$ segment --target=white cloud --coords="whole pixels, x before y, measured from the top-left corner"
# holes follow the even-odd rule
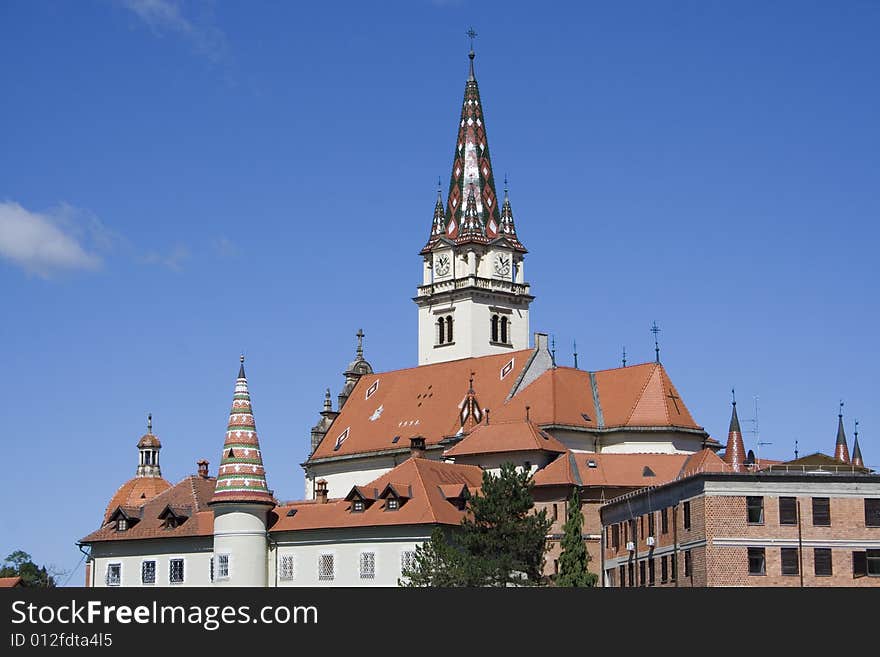
[[[118,0],[122,7],[130,11],[150,27],[155,34],[160,35],[165,32],[176,33],[190,40],[199,52],[214,60],[221,58],[226,48],[226,37],[222,30],[211,24],[207,7],[203,7],[202,15],[198,21],[186,17],[183,10],[184,4],[183,0]]]
[[[77,222],[78,211],[70,206],[64,205],[45,213],[31,212],[14,201],[0,202],[0,255],[27,271],[47,278],[59,270],[94,270],[101,266],[103,260],[95,253],[89,252],[81,243],[83,229]],[[108,248],[113,238],[96,217],[90,217],[86,229],[95,243]]]
[[[175,244],[169,252],[163,253],[152,251],[138,258],[139,262],[150,265],[159,265],[174,271],[178,272],[182,270],[184,261],[189,258],[190,253],[187,247],[182,244]]]

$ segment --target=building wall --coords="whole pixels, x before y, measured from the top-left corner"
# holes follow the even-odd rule
[[[194,537],[127,541],[109,541],[92,544],[90,571],[94,573],[94,587],[107,587],[106,579],[109,564],[122,564],[120,586],[127,587],[211,586],[210,563],[213,553],[213,537]],[[180,583],[169,583],[170,560],[174,558],[184,558],[184,581]],[[141,580],[142,564],[146,560],[156,560],[156,584],[143,584]]]
[[[310,530],[273,534],[273,548],[270,554],[270,585],[285,587],[313,586],[318,587],[396,587],[401,574],[403,552],[411,552],[430,537],[432,526],[404,526],[342,529]],[[360,554],[366,552],[373,552],[375,566],[374,579],[365,579],[360,576]],[[319,560],[322,555],[333,555],[334,575],[332,580],[319,580]],[[281,564],[284,556],[292,556],[294,561],[294,579],[282,579]]]
[[[606,453],[649,453],[688,454],[700,451],[703,447],[703,436],[695,434],[680,432],[652,431],[621,431],[601,434],[599,451]],[[592,446],[577,448],[584,451],[592,451]]]
[[[267,586],[267,574],[266,557],[267,553],[266,520],[270,507],[266,505],[239,504],[224,503],[214,505],[214,555],[228,555],[228,576],[222,578],[219,572],[216,573],[214,584],[218,586],[240,586],[263,587]]]

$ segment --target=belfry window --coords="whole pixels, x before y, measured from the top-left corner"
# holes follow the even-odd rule
[[[508,325],[509,323],[507,317],[502,317],[500,323],[500,341],[505,344],[508,344]]]
[[[441,317],[437,320],[438,333],[437,344],[444,344],[446,340],[445,339],[445,319]]]
[[[453,319],[451,315],[446,317],[446,332],[447,342],[452,343],[453,341]]]
[[[499,319],[498,315],[492,315],[491,320],[491,342],[497,342],[499,338]]]

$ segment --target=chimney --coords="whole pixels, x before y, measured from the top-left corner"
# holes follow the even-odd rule
[[[318,504],[326,504],[328,500],[328,485],[326,480],[321,479],[316,482],[316,500]]]
[[[534,346],[536,350],[541,351],[548,351],[548,335],[544,333],[534,332]]]
[[[425,438],[421,436],[415,436],[410,438],[410,452],[411,458],[423,458],[425,451]]]
[[[202,459],[197,462],[198,470],[198,475],[202,478],[206,479],[209,477],[208,473],[208,469],[209,461],[205,460],[206,459]]]

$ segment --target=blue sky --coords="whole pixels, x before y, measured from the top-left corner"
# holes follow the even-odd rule
[[[0,388],[11,414],[5,438],[0,554],[23,548],[41,562],[72,571],[81,556],[74,542],[97,526],[110,495],[135,472],[137,442],[152,411],[166,478],[176,483],[204,456],[217,468],[238,361],[243,350],[270,485],[283,500],[302,497],[302,463],[326,386],[337,394],[360,327],[366,332],[366,355],[378,371],[415,365],[417,314],[411,299],[420,280],[419,250],[428,236],[438,175],[447,184],[467,67],[467,26],[478,30],[476,65],[495,170],[508,175],[519,235],[530,251],[525,269],[533,290],[532,329],[556,335],[558,362],[570,365],[573,339],[584,369],[616,367],[625,344],[630,364],[653,359],[651,321],[659,323],[663,362],[696,420],[721,441],[726,437],[731,386],[736,386],[745,430],[758,396],[762,456],[790,459],[797,438],[802,453],[833,450],[839,399],[844,399],[848,439],[857,416],[865,461],[880,468],[877,337],[880,176],[879,3],[763,2],[494,3],[469,1],[290,3],[118,0],[17,2],[0,4],[0,75],[7,92],[0,108],[0,329],[6,369]]]

